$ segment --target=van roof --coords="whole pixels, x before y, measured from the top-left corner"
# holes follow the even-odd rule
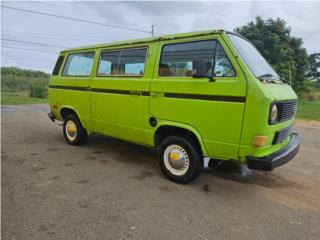
[[[98,48],[110,47],[126,45],[131,45],[135,44],[152,42],[161,40],[165,40],[190,37],[196,36],[207,35],[217,33],[227,32],[223,30],[206,30],[204,31],[199,31],[183,33],[175,34],[164,35],[148,38],[135,39],[131,40],[117,41],[109,43],[105,43],[92,45],[85,46],[74,48],[66,49],[60,52],[65,52],[82,50],[86,50]]]

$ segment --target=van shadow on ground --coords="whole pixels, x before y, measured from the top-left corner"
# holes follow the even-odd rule
[[[206,170],[206,172],[213,174],[217,177],[222,178],[226,180],[234,181],[245,184],[252,184],[267,187],[274,188],[278,188],[295,187],[300,184],[296,183],[298,182],[293,182],[277,174],[273,171],[260,171],[252,170],[248,169],[246,165],[240,165],[236,163],[227,161],[221,161],[220,164],[215,164],[215,166]]]
[[[87,139],[86,147],[92,148],[96,151],[100,151],[106,154],[111,154],[115,156],[115,160],[118,161],[123,162],[129,165],[134,164],[139,164],[146,165],[156,171],[160,171],[159,168],[155,149],[124,141],[96,134],[94,134]],[[211,174],[217,177],[225,180],[238,182],[238,183],[258,185],[273,188],[281,188],[297,186],[297,183],[288,180],[272,172],[267,172],[251,170],[244,165],[240,165],[233,162],[226,161],[222,161],[203,171],[209,174]]]

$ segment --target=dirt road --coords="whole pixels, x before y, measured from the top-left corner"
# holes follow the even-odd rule
[[[46,115],[47,105],[27,105],[25,106],[2,106],[2,239],[68,239],[237,239],[300,239],[320,239],[320,128],[296,127],[296,131],[300,134],[302,141],[301,149],[296,158],[284,166],[268,173],[254,171],[245,176],[231,168],[211,170],[206,171],[195,181],[188,185],[179,185],[169,181],[161,175],[153,150],[98,135],[90,136],[87,144],[81,147],[72,147],[64,142],[61,127],[49,121]]]

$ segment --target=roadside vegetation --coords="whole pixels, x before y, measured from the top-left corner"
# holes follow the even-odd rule
[[[34,98],[30,97],[30,95],[29,91],[23,91],[9,90],[5,90],[7,91],[2,91],[1,102],[3,104],[25,104],[44,103],[48,103],[48,99],[46,98]]]
[[[320,100],[312,101],[301,99],[300,98],[298,106],[297,119],[307,119],[316,120],[320,121]]]
[[[19,104],[42,103],[48,103],[48,83],[50,75],[46,73],[39,71],[30,70],[26,70],[15,67],[1,67],[1,104]]]

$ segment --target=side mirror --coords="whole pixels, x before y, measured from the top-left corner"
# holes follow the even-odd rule
[[[193,65],[192,73],[193,71],[192,77],[195,78],[208,78],[210,83],[215,81],[212,76],[211,74],[211,76],[207,74],[207,61],[203,60],[193,60],[193,62],[192,67]]]

